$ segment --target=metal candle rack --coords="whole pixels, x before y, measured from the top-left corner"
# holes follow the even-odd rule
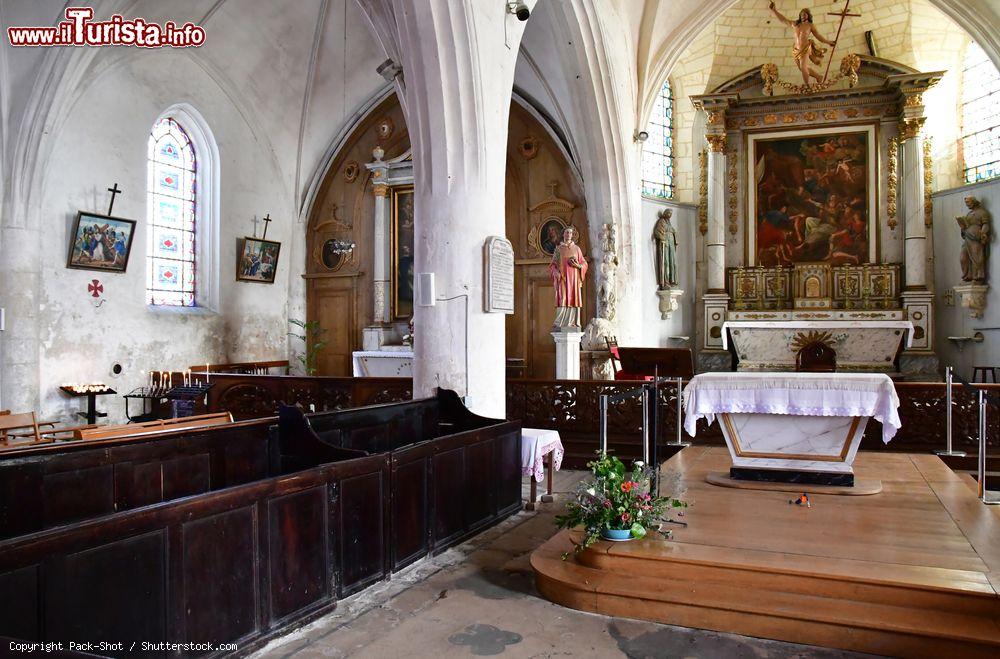
[[[978,410],[978,445],[977,468],[977,496],[985,505],[1000,505],[1000,499],[994,500],[989,499],[987,495],[986,482],[987,423],[987,403],[991,400],[996,404],[1000,405],[1000,401],[993,400],[993,396],[987,393],[985,389],[973,385],[959,375],[958,378],[962,385],[977,394]],[[950,455],[952,442],[951,409],[952,367],[947,367],[946,371],[947,377],[946,395],[948,406],[946,419],[947,451],[939,455]],[[956,455],[965,455],[963,452]]]

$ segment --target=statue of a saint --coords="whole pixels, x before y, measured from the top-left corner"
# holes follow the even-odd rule
[[[677,266],[677,242],[676,231],[671,222],[672,210],[667,209],[659,212],[657,221],[654,226],[652,238],[655,244],[655,262],[658,290],[668,290],[678,284]]]
[[[809,86],[810,78],[814,78],[817,82],[822,82],[823,77],[812,68],[809,63],[820,65],[827,50],[816,45],[813,38],[830,46],[835,46],[835,42],[827,40],[818,33],[813,24],[813,19],[811,11],[805,8],[801,9],[797,20],[793,21],[778,12],[773,1],[769,5],[770,9],[779,20],[793,29],[794,37],[794,42],[792,50],[793,58],[802,75],[804,84]]]
[[[981,205],[980,200],[970,196],[965,198],[966,205],[969,209],[969,214],[955,218],[960,227],[963,240],[960,259],[963,282],[986,283],[986,263],[988,256],[988,245],[991,238],[990,215]]]
[[[550,262],[549,271],[555,290],[556,315],[553,329],[580,328],[580,314],[583,301],[583,284],[588,268],[587,262],[580,248],[573,240],[574,228],[566,227],[563,232],[563,240],[557,245]]]

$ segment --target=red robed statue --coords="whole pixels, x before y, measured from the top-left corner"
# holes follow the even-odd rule
[[[566,227],[563,232],[563,241],[555,248],[549,269],[555,292],[556,315],[553,330],[569,330],[574,327],[578,331],[580,327],[580,314],[583,301],[583,284],[588,268],[587,262],[580,247],[574,242],[574,228]]]

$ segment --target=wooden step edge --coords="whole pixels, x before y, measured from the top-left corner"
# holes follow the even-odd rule
[[[842,627],[886,631],[923,637],[984,644],[1000,648],[1000,626],[996,618],[971,614],[960,614],[924,609],[908,609],[904,607],[853,600],[769,591],[771,597],[786,601],[778,606],[762,606],[759,600],[743,600],[738,597],[724,596],[717,591],[736,590],[720,583],[706,589],[705,584],[675,579],[640,578],[617,574],[611,579],[606,571],[587,567],[571,560],[563,561],[559,550],[547,544],[532,554],[531,565],[537,574],[542,574],[570,589],[596,594],[597,598],[607,595],[645,601],[696,607],[724,612],[729,611],[796,621],[803,619],[802,610],[810,611],[809,620]],[[856,615],[835,615],[828,613],[833,603],[845,606]],[[565,566],[562,578],[546,573],[556,562]],[[911,622],[900,622],[900,615],[906,618],[916,615],[918,619]],[[717,590],[716,597],[706,597],[706,590]],[[965,628],[965,634],[954,631],[956,627]],[[650,591],[651,582],[657,585],[656,591]],[[578,587],[581,581],[586,582],[585,587]],[[573,575],[573,581],[566,579],[567,575]]]
[[[704,567],[715,567],[732,570],[827,580],[841,582],[916,590],[926,592],[978,597],[988,600],[995,599],[1000,600],[1000,595],[991,586],[988,579],[963,578],[959,575],[958,581],[963,581],[974,588],[951,587],[941,584],[910,582],[901,582],[886,578],[857,576],[846,572],[842,573],[816,572],[814,568],[809,570],[800,567],[786,566],[780,568],[759,563],[720,563],[706,559],[680,555],[664,555],[650,556],[637,553],[615,554],[616,546],[609,542],[601,542],[587,550],[602,552],[612,557],[618,557],[641,561],[673,563],[681,565],[696,565]],[[678,546],[697,547],[696,543],[677,543]],[[953,570],[958,573],[983,574],[967,570]]]

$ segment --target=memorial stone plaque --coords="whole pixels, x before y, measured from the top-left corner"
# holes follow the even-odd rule
[[[484,248],[486,280],[484,290],[484,311],[488,313],[499,313],[510,314],[514,313],[514,251],[511,243],[503,237],[491,236],[486,241]]]

